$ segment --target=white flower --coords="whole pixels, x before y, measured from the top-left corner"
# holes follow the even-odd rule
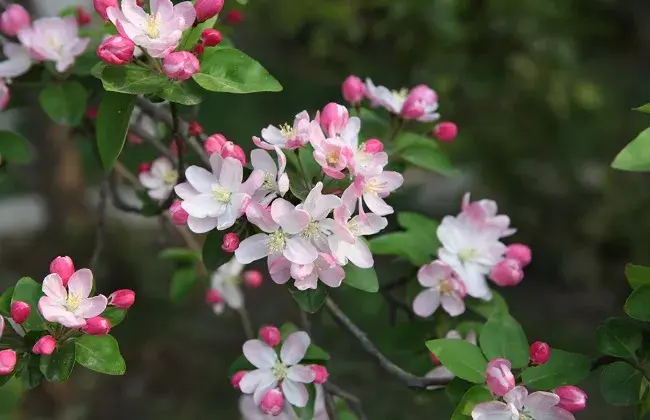
[[[383,86],[375,86],[371,79],[367,77],[366,82],[366,94],[374,107],[381,106],[393,114],[398,115],[401,113],[404,103],[409,93],[407,89],[403,89],[399,91],[392,91]]]
[[[298,364],[303,359],[310,344],[310,339],[307,333],[300,331],[292,334],[286,339],[282,346],[279,359],[275,350],[260,340],[248,340],[243,346],[243,353],[247,360],[258,369],[246,373],[239,384],[241,391],[246,394],[253,394],[254,403],[258,406],[266,393],[280,384],[283,393],[288,402],[297,407],[305,407],[310,396],[304,384],[314,382],[315,374],[310,367]]]
[[[445,216],[436,232],[442,246],[438,251],[438,258],[450,266],[459,276],[466,286],[467,292],[470,296],[486,300],[491,300],[492,296],[485,277],[501,259],[506,249],[505,245],[499,241],[498,232],[493,229],[479,229],[473,224],[451,216]]]
[[[32,61],[28,51],[21,45],[16,43],[6,42],[3,45],[3,53],[7,60],[0,62],[0,77],[9,79],[21,76],[29,71]]]
[[[272,150],[276,147],[290,149],[296,149],[302,147],[309,141],[312,132],[321,131],[319,124],[310,120],[309,115],[306,111],[303,111],[296,115],[293,125],[284,124],[278,128],[278,127],[271,125],[261,131],[262,139],[255,136],[252,139],[255,145],[260,148],[268,150]]]
[[[472,411],[472,420],[574,420],[573,414],[556,406],[560,401],[560,397],[553,393],[540,391],[529,394],[526,388],[522,386],[518,386],[507,393],[504,397],[505,402],[494,401],[477,404]]]
[[[176,49],[183,35],[183,31],[191,27],[197,17],[193,4],[188,0],[175,5],[169,0],[150,0],[150,6],[151,14],[146,13],[142,8],[138,6],[136,0],[121,0],[121,10],[110,6],[106,11],[110,20],[117,28],[121,35],[130,39],[137,45],[145,49],[150,56],[157,58],[163,58]]]
[[[359,201],[359,211],[363,218],[365,215],[363,208],[363,202],[373,213],[382,216],[394,213],[393,207],[386,203],[384,199],[403,184],[403,177],[400,173],[392,171],[383,171],[382,167],[378,165],[372,165],[368,167],[366,172],[358,175],[355,179],[353,184],[348,187],[344,193],[346,197],[353,194]]]
[[[22,44],[30,53],[35,59],[52,61],[56,63],[56,70],[59,72],[65,72],[74,62],[77,56],[81,55],[86,50],[91,38],[80,38],[78,32],[78,26],[75,18],[66,18],[50,17],[48,18],[42,18],[34,21],[32,26],[20,30],[18,34],[18,38]]]
[[[232,258],[229,262],[220,266],[211,276],[211,286],[224,300],[214,305],[214,309],[217,314],[222,313],[225,305],[235,310],[240,310],[243,306],[244,300],[244,296],[240,288],[241,276],[244,266],[237,261],[236,258]]]
[[[317,249],[323,252],[328,251],[327,237],[331,234],[331,229],[334,222],[326,217],[332,212],[332,210],[341,206],[342,202],[340,198],[334,195],[328,194],[322,195],[323,183],[319,181],[309,193],[304,202],[295,207],[297,209],[307,213],[309,220],[307,224],[301,231],[301,235],[315,245]]]
[[[251,161],[254,171],[260,171],[263,177],[263,182],[261,186],[252,196],[252,200],[267,206],[272,200],[278,196],[283,197],[289,189],[289,178],[285,171],[286,167],[286,157],[279,147],[275,147],[278,159],[277,165],[266,150],[260,149],[256,149],[251,152]]]
[[[419,269],[417,278],[420,284],[426,288],[417,295],[413,302],[413,310],[418,316],[427,317],[433,314],[440,305],[450,316],[454,317],[462,314],[465,310],[465,305],[463,300],[466,294],[465,286],[458,278],[456,273],[448,265],[441,261],[437,260],[429,264],[423,266]]]
[[[175,186],[178,180],[178,173],[174,168],[172,163],[167,157],[160,157],[153,161],[150,170],[140,173],[139,178],[141,184],[148,189],[148,195],[155,200],[164,200],[168,198]]]
[[[424,376],[428,378],[452,380],[455,376],[449,369],[442,365],[439,366],[437,366]],[[477,344],[477,337],[475,331],[471,330],[466,333],[465,341],[475,345]],[[447,339],[463,339],[461,335],[458,331],[454,330],[450,330],[445,337]],[[430,390],[437,389],[445,387],[444,386],[434,385],[426,388]]]
[[[224,230],[231,227],[242,214],[245,204],[250,198],[248,191],[247,184],[242,184],[243,170],[240,160],[229,157],[224,159],[216,154],[211,154],[210,161],[212,172],[198,166],[190,166],[186,171],[187,182],[175,186],[175,193],[183,200],[182,207],[189,215],[188,220],[188,227],[195,233],[204,233],[213,229]]]

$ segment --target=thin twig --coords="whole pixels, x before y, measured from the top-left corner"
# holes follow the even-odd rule
[[[367,420],[367,417],[364,411],[362,403],[360,399],[354,395],[344,390],[330,381],[329,381],[324,384],[325,390],[330,394],[342,399],[346,402],[348,406],[357,416],[359,420]]]
[[[94,248],[89,265],[91,270],[95,271],[104,244],[106,225],[106,215],[107,199],[109,187],[109,180],[110,174],[105,174],[100,186],[99,195],[99,199],[97,211],[97,215],[98,219],[97,224],[95,242]]]
[[[151,145],[155,148],[157,152],[168,158],[174,165],[178,165],[178,158],[172,154],[171,150],[166,146],[157,138],[154,136],[152,136],[140,125],[136,123],[130,126],[129,131]]]
[[[237,311],[241,321],[244,331],[246,335],[247,339],[251,339],[255,338],[255,335],[251,320],[244,306]]]
[[[360,343],[364,350],[376,359],[381,367],[388,373],[396,377],[406,385],[411,388],[420,389],[425,389],[430,386],[437,385],[447,385],[450,381],[449,379],[420,377],[404,370],[385,357],[360,328],[354,324],[332,299],[328,297],[325,302],[326,307],[335,320],[352,334]]]

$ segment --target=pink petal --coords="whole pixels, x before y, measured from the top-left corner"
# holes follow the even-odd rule
[[[292,262],[298,264],[309,264],[316,260],[318,256],[318,252],[316,249],[308,240],[301,236],[296,236],[286,240],[286,247],[283,253],[284,256]]]
[[[235,252],[236,257],[238,262],[242,264],[247,264],[265,257],[269,254],[269,251],[267,243],[269,239],[269,235],[262,233],[251,236],[242,241]]]
[[[455,317],[460,315],[465,312],[465,306],[464,301],[457,296],[452,296],[446,295],[441,297],[441,303],[443,308],[450,316]]]
[[[68,282],[68,290],[69,294],[73,294],[82,299],[86,299],[90,294],[92,289],[93,283],[93,275],[91,270],[85,268],[79,270],[72,274]]]
[[[183,1],[175,6],[173,11],[175,20],[176,18],[179,23],[178,28],[183,31],[187,29],[192,26],[196,19],[196,13],[195,9],[193,5],[190,1]]]
[[[307,333],[299,330],[298,332],[292,333],[285,341],[281,349],[280,357],[282,362],[286,365],[289,366],[295,365],[303,359],[310,344],[310,339]]]
[[[270,275],[273,281],[279,284],[283,284],[287,282],[291,276],[290,273],[290,268],[292,263],[281,255],[276,254],[273,256],[269,256],[268,261],[267,260]]]
[[[297,407],[305,407],[309,400],[309,394],[306,388],[303,384],[295,382],[289,379],[284,379],[281,386],[285,397],[289,403]]]
[[[413,310],[415,314],[421,317],[428,317],[433,314],[440,304],[440,292],[436,289],[426,289],[419,293],[416,297],[413,302]]]
[[[248,360],[251,363],[256,367],[260,369],[271,369],[277,360],[277,355],[274,349],[270,347],[265,343],[259,340],[253,339],[245,342],[243,346],[243,351],[244,355]]]
[[[312,383],[315,379],[315,372],[311,367],[303,365],[295,365],[290,367],[287,371],[287,378],[293,381],[303,383]]]
[[[332,267],[325,269],[319,271],[318,275],[321,281],[323,281],[327,286],[336,288],[340,286],[345,276],[344,269],[340,266],[337,265]]]
[[[79,307],[72,313],[76,316],[88,319],[100,315],[106,309],[107,305],[107,299],[104,295],[100,295],[87,299],[83,300]]]
[[[85,321],[83,318],[75,316],[72,312],[68,311],[62,306],[53,301],[47,296],[39,298],[38,307],[39,311],[45,320],[59,323],[69,328],[77,328],[85,325]]]
[[[61,277],[57,274],[50,274],[43,279],[42,289],[43,293],[47,296],[53,300],[62,304],[66,301],[68,293],[63,285]]]

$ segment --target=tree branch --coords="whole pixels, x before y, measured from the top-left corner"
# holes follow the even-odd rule
[[[99,261],[99,257],[103,248],[106,226],[106,212],[109,183],[108,179],[111,174],[105,174],[101,183],[97,213],[98,213],[98,217],[94,249],[89,265],[90,269],[94,271],[96,270],[96,265]]]
[[[360,399],[354,395],[344,390],[328,380],[324,385],[325,390],[330,394],[342,399],[347,403],[349,407],[357,416],[359,420],[367,420],[367,417],[363,409],[363,406]]]

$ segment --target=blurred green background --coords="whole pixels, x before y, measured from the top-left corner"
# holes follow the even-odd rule
[[[265,125],[284,123],[304,108],[313,113],[330,101],[340,101],[340,82],[350,74],[372,77],[374,82],[395,88],[427,82],[439,93],[442,119],[457,122],[461,133],[453,145],[443,145],[463,174],[453,179],[417,172],[408,173],[408,186],[391,201],[398,209],[419,211],[437,217],[457,212],[463,191],[472,191],[474,198],[493,197],[520,231],[511,239],[531,245],[534,257],[521,286],[503,291],[515,316],[523,325],[530,341],[542,340],[565,350],[593,352],[597,325],[608,316],[619,315],[628,290],[623,274],[625,262],[650,264],[648,175],[615,172],[608,167],[615,154],[648,123],[647,117],[629,110],[650,98],[647,76],[650,65],[650,3],[642,0],[250,0],[245,5],[228,0],[225,8],[243,10],[245,19],[230,34],[238,47],[261,62],[285,87],[282,93],[251,95],[213,95],[200,107],[199,120],[209,132],[220,132],[246,147]],[[111,378],[93,374],[78,367],[67,384],[48,384],[23,396],[13,414],[8,413],[16,392],[0,391],[6,419],[238,419],[236,391],[230,388],[226,375],[245,338],[235,315],[216,316],[203,302],[200,288],[184,305],[173,305],[168,299],[172,266],[155,258],[159,250],[168,245],[157,221],[120,217],[112,210],[106,244],[96,276],[100,293],[126,287],[136,290],[138,298],[125,323],[114,331],[128,364],[127,376]],[[47,118],[34,109],[2,117],[17,119],[39,152],[37,161],[28,167],[10,169],[11,178],[0,184],[0,274],[5,286],[27,274],[41,281],[53,256],[70,254],[81,268],[90,260],[94,238],[93,188],[98,178],[89,146],[66,129],[47,126]],[[336,383],[361,397],[370,419],[448,419],[452,409],[442,392],[412,392],[381,371],[348,334],[335,326],[326,314],[313,317],[315,341],[333,354],[330,369]],[[420,375],[432,368],[422,342],[435,334],[430,324],[410,324],[399,315],[394,326],[383,298],[342,288],[334,296],[390,357]],[[263,288],[246,293],[255,326],[298,320],[297,308],[286,291],[267,280]],[[604,405],[594,372],[584,387],[590,392],[589,409],[576,417],[597,420],[632,419],[630,411]],[[380,264],[380,281],[389,281],[409,266]],[[130,145],[124,160],[134,167],[146,154],[141,145]]]

